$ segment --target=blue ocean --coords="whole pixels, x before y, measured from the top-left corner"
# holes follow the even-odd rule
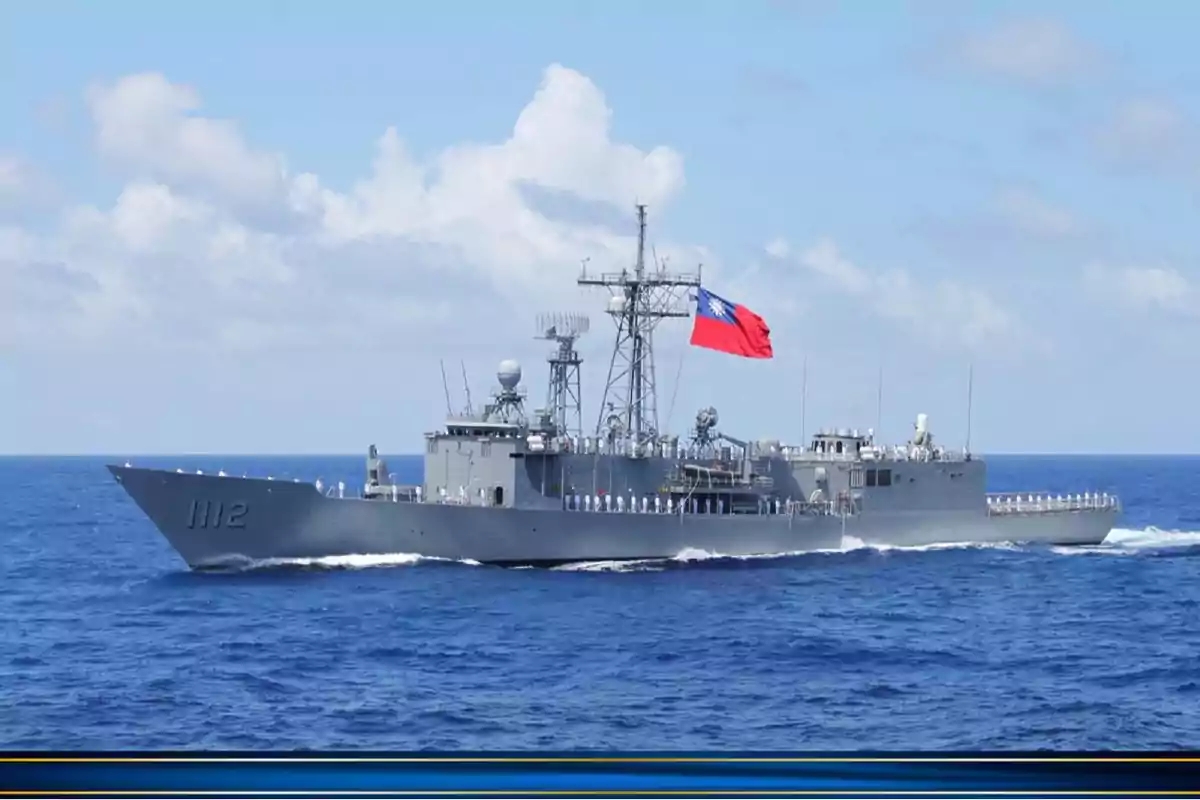
[[[998,457],[990,460],[990,490],[1115,491],[1125,503],[1124,519],[1102,546],[1078,549],[1014,546],[871,549],[848,540],[838,552],[742,559],[698,552],[659,562],[588,564],[556,569],[513,569],[424,560],[410,554],[262,567],[221,574],[192,574],[105,470],[103,458],[0,458],[0,618],[0,747],[7,749],[554,749],[687,750],[1199,748],[1200,724],[1200,457]],[[358,485],[364,465],[359,457],[133,458],[134,464],[225,471]],[[390,458],[403,481],[419,479],[420,459]]]

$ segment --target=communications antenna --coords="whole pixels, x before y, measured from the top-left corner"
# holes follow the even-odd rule
[[[537,339],[556,342],[557,346],[548,359],[550,365],[547,398],[547,409],[550,414],[556,434],[582,436],[582,413],[580,367],[582,360],[575,348],[576,340],[590,329],[590,319],[583,314],[565,313],[550,313],[537,316]]]
[[[577,282],[579,286],[602,286],[608,288],[611,294],[606,311],[616,324],[616,337],[596,426],[596,436],[606,436],[611,441],[628,438],[635,446],[635,453],[642,454],[659,435],[654,360],[653,333],[660,321],[667,318],[689,318],[690,290],[701,285],[700,267],[695,273],[670,273],[659,263],[648,273],[645,261],[646,205],[637,204],[638,234],[636,260],[633,270],[625,269],[618,273],[587,275],[586,264]]]

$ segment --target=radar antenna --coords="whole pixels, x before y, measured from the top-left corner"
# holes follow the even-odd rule
[[[484,421],[518,425],[524,427],[527,423],[524,408],[525,391],[518,387],[523,374],[520,365],[516,360],[506,359],[500,363],[497,372],[499,388],[493,395],[493,402],[485,405],[482,417]]]
[[[645,270],[646,205],[637,204],[638,236],[636,262],[632,273],[626,268],[620,272],[589,276],[585,266],[577,283],[581,286],[604,286],[612,293],[606,310],[616,325],[616,338],[596,427],[596,436],[606,435],[611,439],[627,434],[639,454],[646,452],[646,446],[659,436],[653,342],[653,333],[660,321],[667,318],[687,318],[691,315],[687,303],[691,288],[698,288],[701,282],[699,268],[695,274],[670,273],[659,263],[651,273]]]
[[[547,406],[556,435],[582,436],[582,413],[580,367],[582,360],[575,348],[576,340],[590,329],[590,320],[586,315],[567,313],[540,314],[537,319],[538,334],[535,338],[558,343],[557,349],[551,353],[548,359],[550,365],[547,398]]]

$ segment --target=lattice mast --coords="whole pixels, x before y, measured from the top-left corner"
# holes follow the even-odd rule
[[[582,412],[580,367],[582,360],[575,348],[576,340],[590,329],[590,319],[582,314],[558,313],[539,315],[537,320],[538,334],[536,338],[556,342],[557,348],[548,356],[549,374],[546,408],[550,413],[556,435],[582,436]]]
[[[630,439],[638,445],[638,453],[643,452],[643,445],[654,441],[659,436],[654,361],[653,334],[660,321],[667,318],[689,318],[688,289],[700,287],[700,274],[670,273],[659,263],[652,272],[647,272],[645,261],[646,207],[640,203],[637,207],[638,231],[636,262],[632,273],[626,268],[620,272],[589,276],[585,268],[578,281],[580,286],[605,286],[611,294],[607,309],[616,326],[616,338],[596,427],[596,435]]]

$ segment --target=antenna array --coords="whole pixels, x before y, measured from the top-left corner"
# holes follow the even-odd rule
[[[558,346],[548,359],[550,365],[547,398],[547,407],[557,434],[582,436],[582,412],[580,367],[582,360],[575,348],[575,341],[589,331],[590,321],[586,315],[573,313],[546,313],[537,316],[537,339],[556,342]]]
[[[610,439],[627,438],[637,445],[639,453],[659,436],[653,342],[653,332],[661,320],[668,318],[686,318],[690,316],[688,289],[699,287],[701,282],[699,267],[695,274],[669,273],[660,264],[652,271],[646,271],[645,259],[646,205],[638,204],[637,208],[638,226],[637,256],[633,271],[588,275],[586,263],[577,282],[579,286],[601,286],[609,289],[611,296],[606,310],[616,325],[616,338],[596,427],[596,436],[607,435]]]

